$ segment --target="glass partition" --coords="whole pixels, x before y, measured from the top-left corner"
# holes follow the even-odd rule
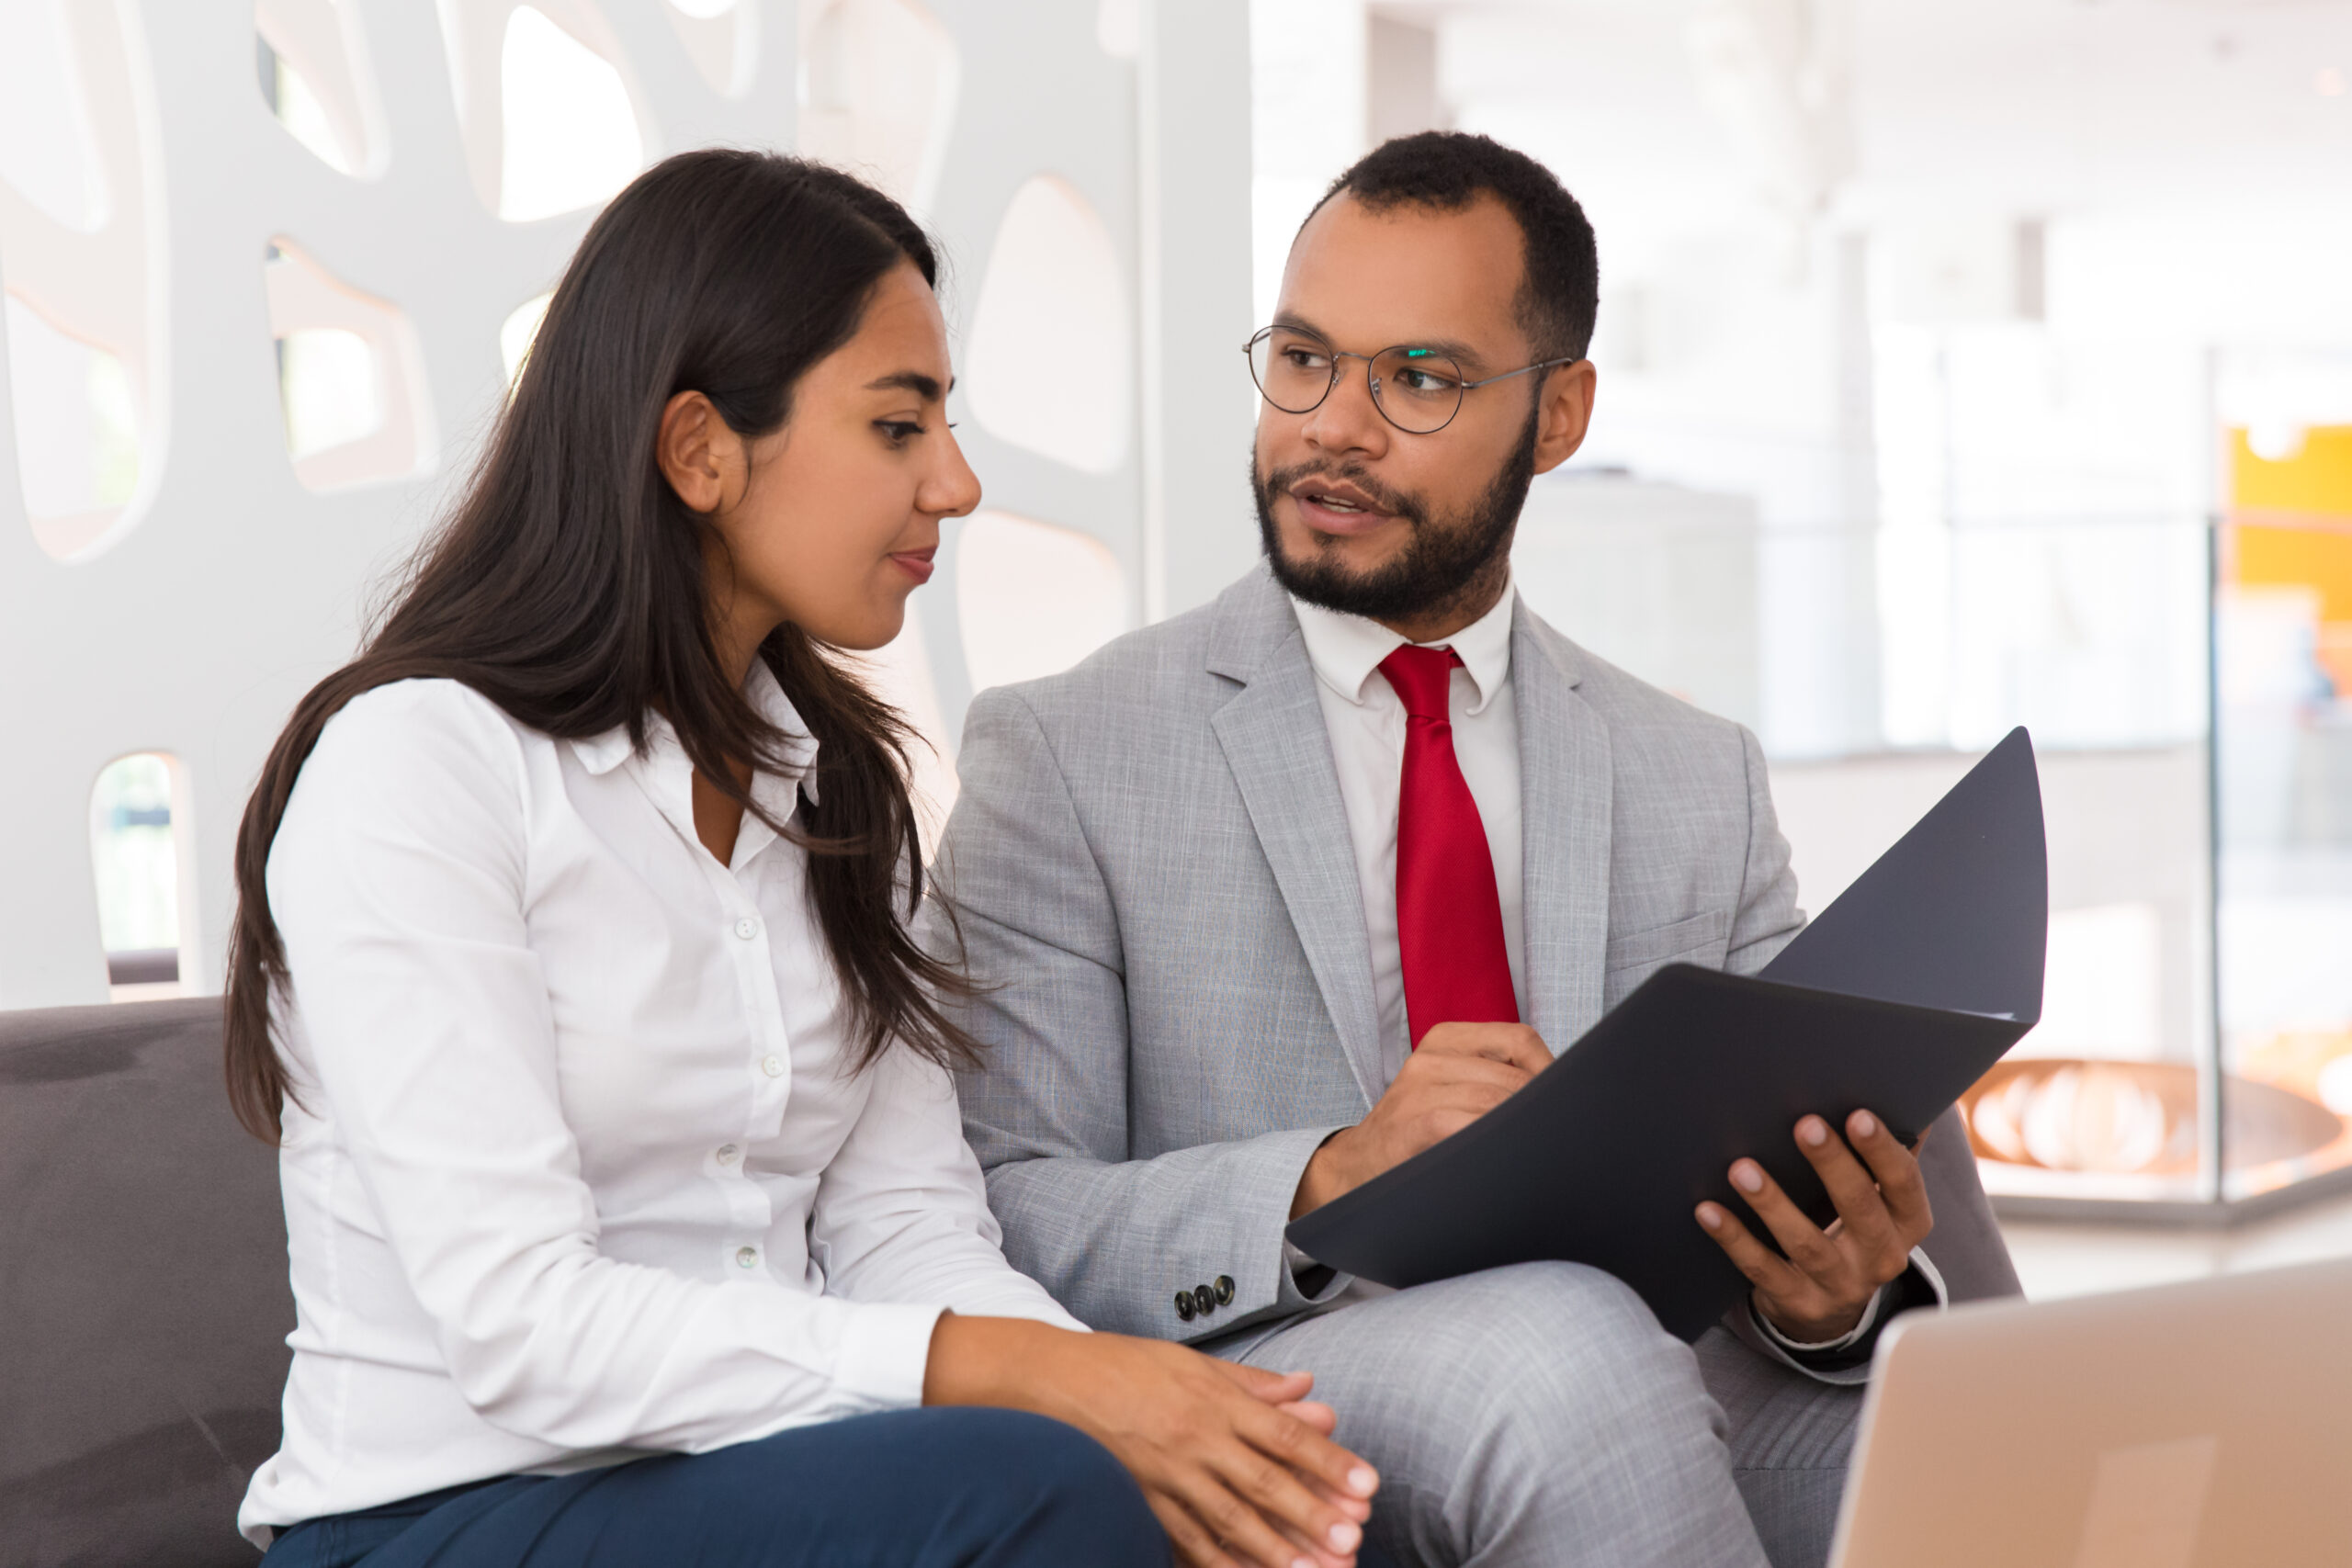
[[[2215,610],[2218,986],[2224,1117],[2220,1134],[2225,1199],[2254,1199],[2352,1168],[2352,424],[2236,428],[2228,434],[2228,512],[2218,540]]]

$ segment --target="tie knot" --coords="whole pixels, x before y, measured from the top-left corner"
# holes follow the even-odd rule
[[[1378,666],[1412,717],[1447,720],[1449,714],[1450,671],[1463,662],[1453,649],[1427,648],[1406,644],[1398,646]]]

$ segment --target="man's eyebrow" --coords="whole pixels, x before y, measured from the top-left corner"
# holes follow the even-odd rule
[[[913,392],[927,401],[939,401],[945,391],[937,378],[926,373],[911,370],[903,370],[876,378],[866,384],[869,389],[877,390],[901,389]],[[951,378],[947,388],[952,389],[954,383]]]
[[[1416,340],[1405,344],[1383,344],[1380,349],[1395,346],[1423,350],[1451,357],[1465,371],[1475,372],[1485,368],[1487,362],[1474,347],[1459,340],[1443,338]],[[1328,343],[1333,342],[1330,334],[1294,311],[1282,311],[1275,316],[1272,325],[1311,333]]]

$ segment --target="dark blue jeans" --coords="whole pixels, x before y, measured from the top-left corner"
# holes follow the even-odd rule
[[[280,1534],[264,1568],[1121,1568],[1129,1564],[1168,1568],[1170,1546],[1134,1481],[1102,1447],[1070,1427],[1030,1414],[979,1408],[918,1408],[801,1427],[699,1455],[665,1455],[563,1477],[513,1476],[298,1525]]]

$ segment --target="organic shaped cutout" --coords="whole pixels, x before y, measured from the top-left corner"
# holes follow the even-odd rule
[[[980,512],[965,524],[957,552],[956,592],[969,682],[974,691],[1058,673],[1130,626],[1129,598],[1119,562],[1102,544],[1081,534],[1000,512]]]
[[[729,98],[741,98],[749,89],[757,65],[757,31],[761,15],[760,7],[735,0],[669,0],[663,8],[697,70],[715,91]]]
[[[348,0],[256,0],[255,28],[261,40],[257,56],[264,98],[279,122],[297,141],[339,173],[372,177],[381,174],[389,162],[389,134],[371,75],[363,67],[365,40]]]
[[[101,165],[75,81],[73,55],[58,6],[35,4],[11,6],[6,25],[6,46],[0,49],[0,182],[56,225],[86,232],[96,230],[105,214],[107,193]]]
[[[289,451],[298,479],[310,490],[325,491],[429,471],[438,458],[420,344],[403,311],[340,283],[283,238],[272,245],[266,274],[273,336],[279,342],[280,387]]]
[[[485,208],[508,220],[524,221],[601,205],[658,152],[650,108],[643,100],[611,28],[591,0],[438,0],[438,10],[469,176]]]
[[[942,164],[957,91],[961,59],[952,35],[915,0],[831,0],[802,6],[799,149],[803,154],[859,174],[918,212],[928,208]]]
[[[509,314],[499,330],[499,344],[507,386],[510,391],[517,382],[528,353],[552,299],[551,292],[541,294],[526,301]]]
[[[1091,206],[1065,180],[1039,175],[1023,184],[1010,201],[998,230],[973,321],[967,351],[971,409],[982,425],[997,437],[1088,472],[1112,473],[1126,457],[1133,427],[1134,344],[1118,256],[1107,230]]]
[[[5,302],[17,452],[26,504],[37,536],[50,554],[62,559],[75,556],[99,537],[136,491],[141,460],[133,394],[119,357],[60,333],[22,301],[10,295]]]
[[[644,166],[646,149],[626,85],[616,66],[532,6],[515,8],[507,23],[501,56],[503,136],[499,215],[512,221],[525,221],[603,205]]]
[[[100,772],[90,796],[90,839],[99,919],[113,999],[125,1000],[181,994],[194,965],[183,943],[196,927],[193,908],[192,832],[181,832],[189,813],[185,768],[165,753],[140,753],[117,760]]]
[[[155,477],[145,455],[159,449],[163,421],[149,349],[155,337],[148,285],[151,245],[141,125],[153,112],[123,28],[138,13],[110,4],[26,7],[29,47],[19,53],[14,35],[0,54],[0,147],[7,151],[7,183],[0,184],[0,269],[8,291],[8,353],[19,477],[35,540],[54,559],[87,559],[130,525]],[[20,113],[43,116],[25,135],[14,134]]]

